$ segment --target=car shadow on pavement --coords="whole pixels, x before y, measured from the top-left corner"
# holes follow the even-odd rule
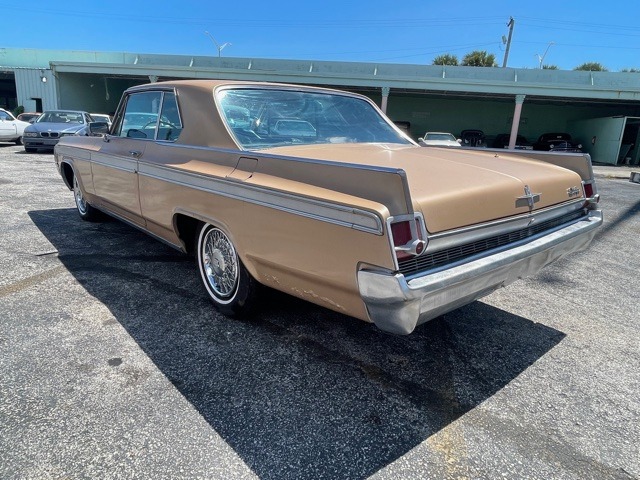
[[[265,291],[260,312],[253,320],[230,320],[216,313],[201,285],[192,259],[119,222],[82,223],[74,209],[55,209],[29,212],[30,218],[57,250],[59,260],[90,294],[104,304],[165,376],[261,479],[365,478],[392,463],[503,388],[564,338],[564,333],[477,301],[418,328],[411,336],[387,335],[369,324],[324,309],[274,291]]]

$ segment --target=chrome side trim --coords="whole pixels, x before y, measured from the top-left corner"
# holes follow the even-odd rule
[[[139,162],[139,174],[151,178],[231,198],[335,224],[378,235],[382,235],[383,231],[382,222],[378,215],[364,210],[303,197],[251,185],[241,182],[210,177],[192,172],[181,171],[171,168]]]
[[[247,202],[330,223],[355,229],[360,231],[382,235],[383,229],[382,221],[378,215],[372,212],[360,209],[303,197],[266,188],[255,186],[232,180],[226,180],[148,163],[137,159],[91,152],[90,161],[99,165],[131,173],[137,173],[144,176],[211,193]],[[78,158],[77,152],[85,152],[81,149],[72,147],[64,147],[59,149],[58,153]]]
[[[210,193],[298,215],[375,234],[382,235],[382,222],[376,214],[359,209],[297,196],[235,181],[218,179],[195,173],[181,171],[171,168],[140,162],[139,167],[139,175]]]
[[[571,224],[553,232],[532,237],[528,242],[457,266],[407,280],[404,275],[365,269],[357,272],[358,287],[370,318],[380,329],[398,334],[409,334],[418,325],[467,304],[519,279],[536,273],[544,267],[568,254],[585,249],[590,243],[603,220],[601,211],[591,211],[584,220]]]
[[[91,152],[85,149],[59,143],[58,143],[54,151],[56,155],[63,156],[66,158],[71,159],[77,158],[83,160],[90,161],[91,157]]]
[[[105,167],[112,168],[130,173],[135,173],[137,169],[138,159],[134,157],[128,158],[129,157],[109,155],[98,153],[92,153],[91,158],[91,162]]]
[[[286,161],[313,165],[320,165],[337,166],[345,168],[403,175],[406,183],[406,173],[403,169],[370,165],[365,165],[334,161],[313,159],[286,155],[278,155],[265,152],[261,150],[242,150],[205,146],[189,145],[173,143],[163,143],[163,147],[170,148],[194,150],[208,152],[214,152],[245,156],[251,153],[260,157],[258,158],[266,158],[282,160],[286,158]]]

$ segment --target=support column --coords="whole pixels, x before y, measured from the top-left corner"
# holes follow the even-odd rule
[[[509,145],[508,147],[511,151],[515,148],[518,131],[520,121],[522,106],[526,95],[516,95],[515,100],[515,105],[513,119],[510,136]]]
[[[386,115],[388,99],[390,91],[390,87],[382,87],[382,96],[381,109]]]

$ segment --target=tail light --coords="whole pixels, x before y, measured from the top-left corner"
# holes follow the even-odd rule
[[[587,183],[586,181],[583,185],[584,191],[586,198],[590,198],[593,197],[594,192],[593,185],[591,182]]]
[[[591,181],[583,182],[583,187],[586,199],[585,207],[589,209],[596,209],[598,203],[600,199],[600,195],[596,193],[595,184],[593,180]]]
[[[391,218],[390,229],[394,251],[398,260],[404,259],[422,254],[426,248],[427,243],[425,239],[425,235],[423,225],[420,217],[412,215],[410,219],[402,218]]]

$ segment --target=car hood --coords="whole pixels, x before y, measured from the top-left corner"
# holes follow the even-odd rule
[[[70,133],[74,133],[80,130],[86,126],[83,124],[79,124],[75,123],[71,124],[67,123],[40,123],[30,124],[26,129],[27,132],[49,132]]]
[[[414,146],[387,144],[341,144],[337,145],[315,145],[276,147],[262,152],[273,154],[402,169],[406,172],[411,196],[415,209],[424,215],[428,231],[434,233],[505,218],[530,212],[526,199],[517,200],[524,195],[526,186],[532,194],[540,194],[540,199],[534,205],[533,211],[570,201],[568,190],[577,187],[582,193],[581,178],[574,172],[551,164],[525,158],[512,153],[472,151],[457,149],[431,149]]]

